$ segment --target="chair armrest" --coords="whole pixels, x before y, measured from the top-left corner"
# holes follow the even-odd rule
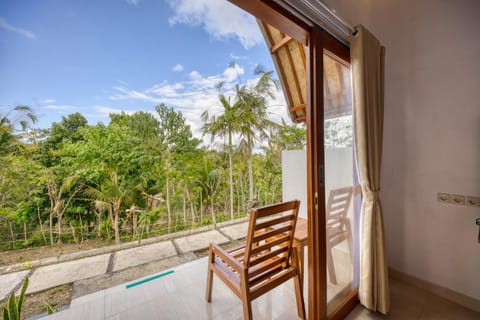
[[[245,270],[244,266],[231,256],[224,250],[219,246],[215,243],[214,242],[210,243],[210,249],[213,253],[219,257],[227,263],[236,271],[240,273],[241,273]]]

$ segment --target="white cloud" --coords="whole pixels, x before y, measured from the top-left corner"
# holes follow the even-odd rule
[[[172,71],[176,72],[180,72],[184,70],[184,68],[182,64],[179,64],[175,65],[172,69]]]
[[[248,57],[244,55],[240,56],[235,54],[232,52],[230,54],[230,58],[233,60],[246,60]]]
[[[111,114],[121,114],[122,112],[128,114],[132,114],[140,110],[131,111],[133,110],[124,110],[116,108],[113,108],[105,106],[98,105],[94,107],[95,110],[103,116],[107,117]]]
[[[287,105],[283,92],[283,91],[280,86],[276,92],[275,90],[274,97],[272,98],[268,98],[268,102],[269,110],[271,116],[270,119],[278,123],[281,123],[282,118],[286,121],[288,122],[290,118],[289,117],[287,110]]]
[[[46,108],[45,109],[61,111],[70,112],[80,109],[78,107],[70,105],[63,105],[49,104],[42,107]]]
[[[168,106],[182,112],[191,128],[193,133],[198,137],[200,136],[201,120],[201,115],[206,109],[211,114],[216,114],[222,110],[218,97],[217,85],[221,82],[224,84],[222,88],[225,95],[233,97],[235,93],[234,88],[235,84],[241,83],[249,84],[254,82],[259,78],[249,79],[243,79],[239,78],[244,74],[244,70],[239,64],[226,69],[220,73],[208,76],[203,75],[194,70],[187,75],[183,81],[172,83],[164,81],[149,88],[141,90],[133,89],[126,86],[118,87],[114,87],[115,92],[110,98],[111,100],[122,101],[142,101],[154,104],[164,103]],[[274,98],[269,100],[269,110],[272,114],[271,120],[280,121],[282,117],[287,119],[286,104],[281,89],[279,89]],[[97,107],[97,111],[105,114],[121,112],[123,110],[104,107]]]
[[[160,84],[155,85],[151,88],[146,90],[145,92],[148,93],[153,93],[159,96],[172,97],[177,95],[177,91],[183,89],[184,85],[181,83],[169,84],[165,81]]]
[[[126,0],[126,3],[130,5],[138,6],[141,0]]]
[[[131,99],[144,100],[148,101],[151,100],[149,96],[143,93],[136,90],[130,90],[123,86],[117,86],[113,88],[120,93],[117,93],[119,94],[110,97],[111,100],[120,100]]]
[[[189,73],[189,78],[192,80],[198,80],[202,78],[202,77],[198,71],[194,70]]]
[[[239,65],[235,65],[233,66],[228,68],[224,71],[223,75],[224,75],[227,82],[231,82],[235,80],[240,76],[244,74],[244,69],[238,66]]]
[[[54,99],[43,99],[45,100],[41,100],[40,103],[43,104],[53,104],[57,101]]]
[[[255,18],[227,1],[223,0],[167,0],[175,14],[169,19],[170,25],[180,24],[184,24],[192,26],[202,26],[206,32],[216,39],[223,40],[231,38],[237,38],[246,49],[248,49],[262,42],[263,38]]]
[[[6,30],[11,31],[31,39],[36,39],[36,35],[31,31],[17,27],[14,26],[10,24],[4,19],[0,17],[0,28],[2,28]]]

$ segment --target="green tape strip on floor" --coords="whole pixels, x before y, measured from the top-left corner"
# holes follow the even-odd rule
[[[170,270],[163,273],[153,276],[140,280],[136,282],[131,283],[126,285],[126,289],[128,289],[139,285],[156,279],[166,276],[170,274],[174,273],[174,270]]]

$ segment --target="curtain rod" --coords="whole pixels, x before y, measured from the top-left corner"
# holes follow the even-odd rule
[[[334,18],[333,21],[329,20],[331,23],[335,25],[339,29],[343,27],[343,28],[347,29],[351,32],[352,32],[354,28],[343,19],[336,14],[335,10],[329,8],[321,1],[317,0],[315,1],[320,7],[321,5],[321,10],[317,7],[317,12],[321,15],[323,15],[323,11],[328,12],[328,14]],[[311,2],[306,0],[307,4]],[[328,16],[323,16],[328,19]]]
[[[287,5],[292,9],[293,9],[303,16],[310,20],[312,24],[318,25],[342,42],[348,45],[350,36],[354,29],[351,25],[337,15],[335,11],[329,8],[320,0],[305,0],[301,1],[295,0],[276,0],[277,3],[282,3]]]

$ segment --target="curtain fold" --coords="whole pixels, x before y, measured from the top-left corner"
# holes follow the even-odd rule
[[[375,37],[360,24],[355,29],[350,42],[354,107],[355,147],[358,164],[358,170],[363,194],[361,214],[360,265],[359,295],[360,301],[366,308],[386,314],[389,310],[388,268],[386,254],[383,220],[381,202],[379,197],[383,134],[384,94],[384,61],[385,49]]]

